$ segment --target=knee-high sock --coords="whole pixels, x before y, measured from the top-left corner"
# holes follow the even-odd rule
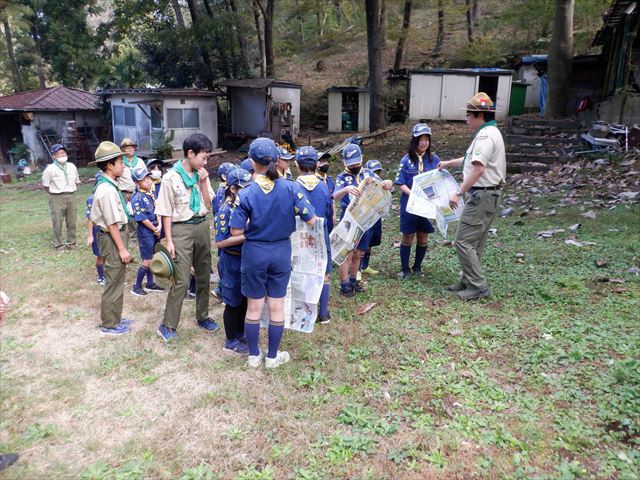
[[[284,321],[278,322],[272,321],[270,320],[268,328],[268,351],[267,358],[276,358],[279,346],[283,335],[284,329]]]
[[[245,335],[247,339],[247,343],[249,347],[250,355],[255,356],[260,355],[259,345],[260,319],[256,319],[254,320],[246,318],[245,323]]]
[[[408,270],[409,268],[409,263],[411,252],[411,245],[406,245],[401,243],[400,248],[400,254],[401,266],[402,270]]]
[[[147,273],[148,268],[142,265],[140,265],[137,272],[136,279],[134,286],[134,288],[142,288],[142,282]]]
[[[329,312],[329,302],[330,284],[324,284],[322,290],[319,302],[319,315],[323,317],[328,316]]]
[[[418,244],[416,248],[415,260],[414,263],[413,267],[414,269],[419,268],[421,268],[421,266],[427,251],[427,244],[422,245]]]
[[[233,307],[226,305],[224,309],[223,315],[223,319],[226,338],[231,341],[236,339],[236,319],[237,311],[238,307]]]
[[[98,278],[104,279],[105,278],[104,265],[102,264],[96,264],[96,269],[98,276]]]
[[[366,251],[362,257],[360,265],[360,270],[364,270],[368,268],[369,264],[370,257],[371,253],[370,251]]]
[[[154,279],[152,271],[149,268],[146,275],[146,280],[147,286],[155,284],[154,283]]]

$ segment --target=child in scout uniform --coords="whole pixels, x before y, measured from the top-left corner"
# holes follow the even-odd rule
[[[92,247],[92,252],[96,258],[95,263],[97,274],[97,283],[102,286],[105,285],[104,262],[104,258],[100,255],[98,235],[100,229],[90,219],[93,202],[93,193],[86,200],[87,237],[87,245]],[[97,182],[102,173],[97,173],[95,176],[94,189],[97,185]]]
[[[290,170],[289,161],[293,159],[294,155],[289,152],[285,147],[277,147],[279,152],[279,157],[276,163],[277,170],[280,176],[281,177],[287,180],[292,181],[293,177]]]
[[[255,171],[253,160],[249,159],[251,158],[246,158],[240,163],[239,167],[245,170],[250,172],[253,179],[256,176]]]
[[[223,317],[226,337],[224,350],[248,356],[249,351],[244,334],[244,323],[247,307],[247,299],[241,293],[241,258],[244,235],[231,236],[229,222],[239,202],[238,195],[241,189],[246,187],[252,183],[252,176],[248,171],[239,168],[230,170],[227,176],[226,198],[215,217],[216,244],[219,250],[219,256],[220,294],[225,306]]]
[[[260,321],[266,299],[269,311],[268,343],[269,347],[264,363],[267,368],[275,368],[290,360],[288,352],[278,350],[284,331],[284,301],[291,272],[291,249],[290,236],[295,230],[295,214],[311,225],[316,223],[315,212],[298,183],[281,179],[276,167],[279,153],[273,141],[267,138],[258,138],[250,144],[249,155],[254,161],[257,174],[255,181],[240,192],[240,204],[235,210],[231,219],[231,236],[245,235],[242,251],[241,268],[241,292],[249,300],[245,322],[245,333],[249,347],[248,366],[253,367],[261,366],[264,355],[259,348]]]
[[[163,292],[165,289],[155,284],[152,272],[149,268],[154,252],[155,244],[159,241],[161,230],[160,223],[155,213],[152,175],[143,164],[133,169],[131,178],[137,183],[137,189],[132,198],[133,217],[137,224],[137,235],[141,258],[141,263],[138,269],[135,282],[132,289],[132,294],[138,296],[147,295],[147,291],[156,292]],[[146,276],[146,290],[142,287],[142,283]]]
[[[331,211],[328,215],[326,221],[329,233],[333,230],[335,219],[335,210],[333,204],[333,195],[335,188],[335,183],[332,177],[328,174],[329,166],[329,162],[331,158],[331,154],[327,152],[322,153],[318,151],[318,158],[316,174],[327,186],[332,200],[331,207]]]
[[[154,198],[157,199],[159,195],[160,188],[163,172],[162,168],[165,163],[161,160],[153,158],[149,159],[146,165],[147,169],[150,173],[153,182],[154,192]]]
[[[428,219],[407,212],[406,208],[413,183],[413,178],[420,174],[436,168],[441,158],[431,152],[431,136],[432,132],[429,126],[423,123],[417,123],[412,130],[412,136],[408,148],[408,152],[400,161],[397,175],[394,183],[400,186],[401,191],[400,206],[400,230],[402,234],[400,249],[401,270],[398,276],[403,280],[409,278],[412,274],[416,276],[423,276],[421,266],[427,251],[429,233],[433,233],[434,229]],[[409,267],[412,243],[417,233],[417,239],[416,252],[413,267]]]
[[[333,198],[341,204],[341,215],[340,220],[344,216],[346,209],[351,201],[351,195],[356,197],[360,195],[359,185],[366,177],[375,177],[374,173],[363,167],[363,157],[360,147],[355,144],[349,144],[344,148],[342,153],[345,170],[336,176],[336,185]],[[340,281],[341,287],[340,294],[346,297],[351,297],[364,290],[357,277],[362,256],[369,249],[372,233],[372,228],[364,233],[355,249],[351,252],[340,266]],[[381,186],[386,190],[391,190],[393,183],[389,180],[384,180]]]
[[[373,225],[372,229],[372,233],[369,248],[362,257],[360,268],[360,272],[371,275],[377,275],[379,272],[373,269],[369,266],[370,259],[373,247],[381,245],[382,235],[382,217]],[[382,164],[377,160],[370,160],[365,163],[365,168],[373,172],[379,180],[382,173]]]
[[[118,180],[118,185],[123,193],[125,199],[129,207],[136,186],[132,178],[132,173],[133,169],[140,165],[144,165],[144,161],[135,154],[135,150],[137,145],[134,141],[128,138],[123,138],[120,144],[120,148],[123,154],[122,159],[124,166],[124,170],[122,175]],[[137,225],[130,214],[130,219],[127,228],[128,234],[134,239]]]
[[[199,327],[209,331],[217,330],[218,324],[208,317],[209,301],[209,289],[211,266],[211,241],[209,225],[206,216],[213,197],[213,193],[205,166],[213,146],[211,140],[201,133],[193,133],[183,141],[183,149],[185,158],[177,162],[174,167],[163,176],[159,197],[156,203],[156,214],[162,216],[162,225],[166,238],[166,248],[175,260],[176,268],[174,275],[175,282],[168,292],[163,321],[157,332],[166,342],[177,338],[176,330],[179,323],[184,298],[187,291],[191,266],[195,269],[196,285],[196,320]]]
[[[68,157],[64,146],[60,144],[53,144],[50,150],[53,162],[45,168],[42,177],[42,184],[49,193],[49,202],[53,228],[54,247],[59,251],[76,248],[76,233],[77,207],[76,190],[80,180],[75,165],[67,161]],[[67,234],[66,245],[63,241],[62,234],[63,220],[66,224]]]
[[[212,207],[214,216],[216,215],[220,207],[225,200],[225,195],[227,184],[227,176],[230,171],[235,168],[238,168],[238,166],[230,162],[223,162],[218,168],[218,174],[221,180],[215,194],[214,198],[212,202]]]
[[[333,214],[332,209],[332,200],[327,186],[315,173],[318,159],[318,155],[314,148],[310,146],[302,146],[296,152],[296,164],[299,174],[296,180],[304,189],[311,205],[313,206],[317,217],[324,219],[324,232],[328,259],[322,292],[320,297],[318,317],[315,323],[322,324],[326,324],[330,322],[331,316],[329,310],[330,280],[330,274],[332,270],[331,253],[329,238],[328,222],[329,218]]]
[[[125,334],[129,331],[131,320],[123,319],[122,315],[126,269],[126,264],[131,262],[132,258],[127,248],[128,244],[128,237],[124,231],[128,221],[127,207],[116,181],[123,171],[122,153],[118,146],[109,141],[100,143],[95,153],[95,161],[103,173],[97,180],[93,195],[93,202],[90,216],[91,220],[100,230],[98,234],[100,253],[104,257],[105,287],[102,294],[101,305],[101,322],[100,329],[102,334],[117,335]]]

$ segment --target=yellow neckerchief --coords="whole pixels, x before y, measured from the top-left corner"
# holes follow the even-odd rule
[[[423,173],[424,169],[423,160],[423,155],[421,155],[416,152],[416,154],[418,158],[418,170],[420,174]]]
[[[158,184],[161,183],[162,177],[161,177],[157,179],[152,179],[154,184]]]
[[[297,181],[299,183],[308,191],[313,191],[318,184],[322,181],[316,175],[310,174],[304,175],[298,176]]]
[[[262,191],[266,194],[270,193],[273,189],[275,184],[276,183],[268,178],[267,178],[265,174],[257,174],[255,180],[254,180],[256,184],[258,184]]]
[[[356,186],[359,186],[361,181],[359,178],[359,177],[363,172],[363,168],[361,167],[359,172],[356,174],[354,174],[346,168],[345,168],[344,172],[354,177],[356,182]]]
[[[321,180],[325,183],[327,183],[327,175],[328,174],[317,171],[315,172],[315,176]]]
[[[138,186],[138,191],[144,194],[150,195],[152,197],[155,201],[155,197],[154,193],[153,188],[146,190]]]

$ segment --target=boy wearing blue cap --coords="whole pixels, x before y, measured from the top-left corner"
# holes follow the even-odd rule
[[[332,269],[331,254],[329,238],[328,220],[332,214],[332,200],[327,186],[315,173],[318,160],[318,155],[314,148],[310,146],[302,146],[296,152],[296,164],[299,174],[296,180],[306,191],[307,197],[314,208],[317,218],[324,218],[324,232],[328,259],[322,292],[320,297],[318,317],[315,323],[322,324],[329,323],[331,316],[329,310],[330,276]]]
[[[205,166],[213,146],[211,140],[201,133],[193,133],[183,141],[183,150],[185,158],[177,162],[173,168],[164,175],[155,213],[162,217],[162,225],[166,238],[166,247],[176,261],[176,268],[174,274],[175,282],[168,292],[163,321],[158,330],[158,334],[167,342],[177,338],[176,330],[179,323],[184,298],[187,290],[191,266],[195,269],[196,285],[196,320],[199,327],[209,331],[217,330],[218,326],[209,316],[209,289],[211,266],[211,241],[209,225],[206,216],[213,197],[213,193]]]
[[[252,179],[254,179],[256,174],[255,173],[254,163],[252,159],[248,158],[245,158],[240,164],[240,168],[245,170],[249,172],[252,176]]]
[[[231,236],[244,235],[245,239],[242,250],[241,269],[241,293],[248,298],[247,312],[245,322],[245,333],[249,347],[248,366],[255,367],[261,366],[264,354],[259,348],[260,321],[266,300],[269,312],[268,340],[269,344],[268,352],[264,363],[266,368],[275,368],[289,361],[289,353],[278,350],[284,331],[284,299],[291,273],[291,247],[290,236],[295,230],[295,216],[299,215],[303,220],[312,225],[316,222],[315,212],[298,183],[281,179],[276,167],[279,153],[273,141],[266,138],[258,138],[250,144],[249,155],[255,161],[256,181],[240,192],[240,202],[231,219]]]
[[[161,229],[159,220],[155,213],[155,200],[153,192],[153,183],[150,173],[143,164],[133,169],[132,178],[138,187],[131,200],[134,219],[137,223],[137,235],[141,258],[141,263],[138,269],[135,282],[132,289],[132,295],[143,296],[147,295],[147,291],[160,292],[165,290],[154,282],[153,274],[149,268],[153,257],[155,245],[159,241]],[[146,290],[142,287],[142,283],[146,276]]]
[[[215,194],[212,204],[213,215],[215,216],[225,199],[225,193],[227,185],[227,177],[229,172],[233,169],[238,167],[238,166],[229,162],[223,162],[218,168],[218,175],[221,180]]]
[[[77,170],[74,164],[70,163],[64,146],[60,144],[53,144],[50,150],[53,162],[46,167],[42,176],[42,184],[49,193],[49,203],[53,229],[54,246],[60,253],[66,248],[71,250],[76,248],[77,197],[76,196],[77,186],[80,182]],[[63,220],[66,224],[67,236],[66,245],[62,237],[62,230]]]
[[[381,245],[382,235],[382,218],[380,218],[371,229],[372,233],[369,248],[362,257],[360,268],[360,272],[370,275],[377,275],[379,272],[373,269],[369,266],[370,259],[373,247]],[[370,160],[365,163],[365,168],[373,172],[377,178],[381,180],[382,166],[378,160]]]
[[[435,169],[440,161],[439,157],[431,152],[431,129],[427,124],[419,123],[412,128],[412,136],[408,148],[408,153],[401,159],[396,177],[395,184],[400,186],[401,191],[400,208],[400,230],[402,234],[400,249],[401,270],[398,276],[403,280],[409,278],[412,274],[416,276],[423,276],[421,266],[427,251],[428,239],[428,234],[435,231],[428,219],[407,212],[406,209],[413,182],[413,178],[422,173]],[[416,252],[413,267],[409,268],[412,244],[417,232],[417,239]]]
[[[373,172],[363,167],[363,157],[360,147],[355,144],[349,144],[344,148],[342,153],[345,170],[336,176],[336,185],[333,199],[340,202],[342,219],[351,200],[351,195],[357,197],[361,194],[358,187],[363,180],[368,177],[376,177]],[[339,267],[341,287],[340,294],[346,297],[351,297],[364,290],[357,277],[362,256],[368,250],[373,232],[371,228],[362,235],[359,243]],[[389,180],[384,180],[381,187],[386,190],[391,190],[393,183]]]
[[[219,250],[219,259],[218,266],[220,277],[220,294],[225,306],[223,317],[226,337],[224,350],[237,353],[241,355],[248,355],[249,351],[244,334],[244,323],[247,307],[247,299],[242,295],[241,286],[241,258],[244,235],[232,236],[229,224],[235,210],[239,203],[238,195],[241,189],[246,187],[252,183],[252,176],[248,171],[240,168],[229,171],[227,178],[226,198],[215,218],[216,245]]]
[[[294,155],[289,152],[286,148],[281,146],[277,146],[279,154],[278,160],[276,162],[277,171],[281,177],[287,180],[292,181],[293,177],[290,170],[289,161],[293,159]]]
[[[87,245],[91,246],[93,254],[96,258],[95,263],[97,274],[97,283],[102,286],[105,285],[104,262],[104,258],[100,254],[98,238],[99,228],[91,220],[91,213],[94,195],[92,194],[86,200],[87,237]],[[94,189],[97,186],[97,182],[101,174],[100,172],[95,175]]]
[[[316,176],[326,184],[331,198],[331,211],[328,215],[326,221],[329,233],[333,230],[335,219],[335,211],[333,203],[333,196],[335,188],[335,183],[332,177],[328,175],[329,167],[329,162],[331,158],[331,154],[327,152],[322,153],[318,151],[318,159],[316,171]]]

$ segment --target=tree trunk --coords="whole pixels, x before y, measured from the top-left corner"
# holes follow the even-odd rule
[[[37,66],[37,72],[39,83],[39,88],[46,88],[46,79],[44,61],[42,51],[41,39],[39,33],[37,18],[34,16],[31,20],[31,35],[33,38],[35,46],[37,58],[36,64]]]
[[[302,44],[303,46],[305,42],[304,27],[304,20],[303,15],[300,14],[300,5],[299,0],[295,0],[295,4],[297,13],[297,17],[299,22],[299,34],[300,38],[299,38],[301,46]]]
[[[260,74],[261,78],[265,78],[266,72],[266,65],[265,46],[263,32],[262,34],[263,29],[261,21],[261,15],[258,3],[258,0],[253,0],[253,9],[254,19],[259,50],[259,57]]]
[[[466,12],[466,23],[467,31],[468,43],[473,43],[473,21],[474,23],[472,8],[472,0],[466,0],[467,9]]]
[[[402,30],[399,38],[397,44],[393,69],[396,70],[400,69],[401,67],[404,49],[410,26],[411,15],[412,5],[412,0],[405,0],[403,21]]]
[[[179,2],[179,0],[171,0],[172,7],[173,7],[176,18],[176,22],[179,28],[181,29],[185,29],[185,25],[184,18],[182,12],[182,8]]]
[[[249,68],[249,63],[248,52],[247,48],[246,41],[240,27],[241,22],[240,17],[238,13],[236,1],[234,0],[229,0],[229,5],[235,17],[234,21],[238,37],[238,41],[239,47],[241,51],[241,63],[242,61],[241,70],[248,74]]]
[[[213,18],[213,13],[210,5],[208,0],[203,0],[203,3],[208,16],[211,18]]]
[[[13,43],[10,26],[7,18],[3,20],[4,31],[4,35],[6,43],[7,49],[7,53],[10,61],[12,72],[14,77],[15,85],[17,85],[17,90],[21,92],[25,91],[25,86],[17,63],[15,57]]]
[[[555,0],[556,6],[553,31],[549,48],[548,65],[548,98],[545,110],[545,118],[565,117],[566,113],[567,100],[572,70],[573,44],[573,24],[574,0]]]
[[[435,57],[440,57],[442,52],[443,45],[444,39],[444,4],[443,0],[438,0],[437,23],[438,27],[436,40],[436,44],[433,52]]]
[[[386,16],[386,0],[380,0],[380,34],[382,49],[386,44],[387,39]]]
[[[196,1],[194,0],[187,0],[187,2],[190,14],[192,20],[192,24],[194,24],[197,22],[198,16]]]
[[[333,0],[333,4],[336,21],[337,25],[341,25],[342,21],[342,10],[340,2],[340,0]]]
[[[380,0],[365,0],[366,19],[367,31],[367,44],[369,73],[370,107],[370,123],[369,127],[371,132],[384,128],[385,122],[383,90],[382,49]]]
[[[265,28],[264,32],[265,46],[266,72],[266,77],[271,78],[275,76],[275,62],[273,38],[274,7],[275,1],[276,0],[266,0],[267,3],[264,18],[264,24]]]
[[[203,79],[207,89],[211,89],[214,87],[214,83],[212,73],[212,64],[211,59],[209,53],[206,48],[202,45],[198,44],[198,49],[200,53],[203,60],[204,70]],[[187,0],[192,21],[192,25],[198,24],[199,15],[197,11],[197,6],[195,0]]]

